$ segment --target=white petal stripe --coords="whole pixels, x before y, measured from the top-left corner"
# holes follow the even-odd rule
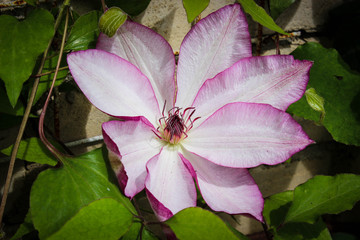
[[[123,59],[111,53],[106,52],[102,50],[92,49],[75,52],[68,55],[67,59],[71,73],[79,87],[92,104],[109,115],[118,116],[143,116],[154,124],[160,116],[160,111],[153,90],[149,81],[135,66]]]
[[[146,189],[161,203],[174,214],[188,207],[196,206],[196,188],[192,177],[189,171],[184,164],[179,156],[177,146],[172,147],[168,145],[163,148],[160,154],[149,161],[147,165],[148,175],[145,182]]]
[[[264,103],[269,104],[281,110],[285,110],[290,104],[300,99],[305,91],[309,76],[309,71],[312,63],[308,61],[304,61],[294,60],[293,56],[271,56],[253,57],[240,60],[228,69],[222,72],[213,78],[206,81],[199,91],[193,104],[196,108],[198,116],[205,118],[213,113],[218,109],[228,103],[235,102],[243,102]]]
[[[303,131],[301,127],[290,115],[267,104],[245,103],[233,103],[224,106],[212,115],[199,126],[188,133],[188,137],[182,143],[187,150],[207,159],[213,163],[228,167],[247,168],[254,167],[263,164],[273,165],[285,161],[293,154],[303,149],[312,142]]]
[[[250,214],[260,221],[262,221],[263,200],[261,192],[246,168],[230,168],[217,165],[197,155],[191,153],[184,149],[183,152],[183,157],[190,162],[196,174],[196,179],[201,193],[204,199],[211,209],[215,211],[223,211],[230,214]]]
[[[204,82],[206,80],[213,77],[220,72],[228,68],[243,57],[251,57],[251,47],[250,36],[248,31],[248,27],[245,15],[242,11],[239,4],[233,4],[225,7],[209,15],[203,19],[192,28],[183,40],[180,51],[177,74],[178,91],[176,105],[184,107],[190,106],[194,99],[198,90]]]

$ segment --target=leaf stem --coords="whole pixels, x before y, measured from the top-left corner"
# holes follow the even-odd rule
[[[35,97],[40,78],[38,76],[34,82],[32,90],[30,96],[19,130],[12,152],[9,165],[7,176],[4,187],[3,194],[0,207],[0,227],[1,229],[3,216],[9,189],[11,181],[17,153],[26,126]],[[60,10],[59,14],[56,20],[54,28],[56,33],[56,31],[60,24],[63,13],[64,8],[70,5],[70,0],[65,0],[63,5]],[[54,36],[50,40],[46,49],[44,52],[38,72],[39,75],[42,72],[47,55],[51,46]]]
[[[266,223],[262,223],[262,226],[267,240],[271,240],[272,239],[270,235],[268,230],[267,225]]]
[[[257,39],[256,52],[256,56],[260,56],[262,47],[263,28],[263,27],[259,22],[258,24]],[[264,0],[260,0],[259,5],[259,6],[264,7],[265,3],[264,4]]]
[[[34,75],[31,77],[40,77],[54,73],[56,70],[57,69],[53,70],[47,72]],[[67,66],[63,67],[62,67],[57,70],[59,71],[66,70],[70,68]]]
[[[107,10],[107,7],[105,3],[105,0],[101,0],[102,7],[104,12]]]
[[[280,53],[279,38],[279,33],[276,33],[275,37],[276,51],[276,55],[280,55],[282,53]]]
[[[67,9],[65,21],[65,27],[60,49],[60,52],[57,64],[50,89],[42,111],[40,115],[39,122],[39,133],[41,141],[42,141],[53,154],[55,156],[61,161],[61,156],[63,156],[63,154],[50,143],[47,139],[44,133],[44,121],[46,113],[47,108],[49,103],[52,92],[55,85],[56,80],[59,70],[65,45],[67,28],[68,28],[69,13],[68,9]]]

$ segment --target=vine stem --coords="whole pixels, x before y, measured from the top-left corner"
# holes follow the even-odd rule
[[[275,37],[276,51],[276,55],[280,55],[281,54],[280,50],[279,41],[279,33],[276,33]]]
[[[104,12],[107,10],[106,3],[105,5],[105,0],[101,0],[102,7]]]
[[[37,77],[34,81],[33,87],[30,96],[19,130],[16,140],[14,144],[10,160],[7,176],[4,187],[3,194],[0,207],[0,229],[2,226],[2,221],[5,208],[6,202],[11,181],[16,158],[19,146],[26,126],[35,97],[38,86],[39,85],[40,77]],[[58,16],[56,20],[54,28],[55,32],[58,28],[60,24],[63,14],[64,8],[70,5],[70,0],[65,0],[61,8]],[[39,75],[42,72],[47,55],[51,46],[54,36],[50,40],[46,49],[44,52],[38,72]]]
[[[261,55],[262,43],[263,31],[263,27],[259,22],[258,24],[257,39],[256,52],[256,56],[260,56]],[[264,0],[260,0],[259,5],[259,6],[264,7],[265,3],[264,4]]]
[[[50,74],[55,72],[56,70],[57,69],[43,73],[31,76],[34,77],[41,77],[46,75],[50,75]],[[67,66],[65,66],[60,68],[59,67],[58,71],[66,70],[70,68]]]
[[[68,26],[69,12],[67,8],[67,12],[66,14],[64,31],[62,40],[60,50],[59,56],[55,71],[50,89],[42,111],[39,118],[39,135],[41,140],[53,154],[55,156],[60,160],[61,160],[62,153],[53,146],[47,139],[44,133],[44,121],[46,113],[47,108],[49,103],[52,92],[55,85],[56,80],[59,70],[61,62],[65,44],[66,36]]]

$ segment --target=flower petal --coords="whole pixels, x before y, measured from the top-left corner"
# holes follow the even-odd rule
[[[152,130],[155,130],[146,120],[145,118],[139,118],[135,120],[123,121],[111,121],[103,123],[102,127],[103,129],[104,140],[109,150],[118,155],[124,168],[127,178],[126,184],[124,190],[124,194],[131,198],[144,189],[145,179],[147,174],[146,169],[146,164],[151,158],[159,153],[161,148],[161,145]],[[124,172],[120,170],[116,172],[120,184],[123,185],[124,176]]]
[[[134,66],[125,60],[113,54],[101,50],[91,49],[90,50],[74,52],[68,55],[67,59],[70,70],[76,82],[82,91],[95,106],[108,114],[115,116],[143,116],[153,123],[156,122],[160,115],[159,107],[149,80]]]
[[[208,116],[221,107],[230,102],[243,102],[266,103],[271,105],[281,110],[285,110],[292,103],[300,99],[305,92],[307,83],[309,78],[309,73],[312,62],[304,60],[305,61],[294,60],[292,55],[253,57],[240,60],[230,68],[222,72],[213,78],[208,80],[204,83],[195,99],[193,106],[196,106],[198,116]]]
[[[151,205],[155,213],[158,217],[160,221],[164,221],[171,217],[168,213],[175,214],[184,208],[196,206],[196,189],[193,181],[192,176],[180,157],[176,146],[164,146],[160,154],[151,159],[147,164],[148,175],[145,182],[146,189],[150,192],[149,199]]]
[[[177,97],[177,106],[190,106],[193,101],[198,90],[205,80],[213,77],[220,72],[226,69],[242,58],[252,56],[251,49],[251,43],[246,18],[241,9],[239,4],[226,6],[209,15],[194,26],[186,36],[183,41],[180,50],[177,75],[178,90]]]
[[[222,211],[231,214],[249,214],[251,215],[260,221],[263,221],[262,214],[264,201],[261,192],[247,169],[241,168],[230,168],[217,165],[197,155],[190,153],[184,149],[182,157],[184,161],[189,161],[194,169],[198,186],[204,199],[211,209],[215,211]]]
[[[153,88],[161,109],[163,108],[164,101],[166,100],[170,109],[174,100],[175,88],[174,74],[175,70],[175,60],[172,48],[162,36],[150,29],[142,25],[127,20],[118,30],[116,34],[111,38],[101,33],[98,40],[97,49],[101,49],[113,53],[130,62],[140,69],[143,74],[147,76]]]
[[[280,163],[286,160],[295,153],[303,149],[312,142],[303,131],[301,127],[290,115],[267,104],[245,103],[233,103],[224,106],[208,118],[198,127],[190,131],[187,138],[182,142],[183,146],[188,150],[201,156],[216,164],[229,167],[244,168],[248,168],[257,166],[261,164],[267,164],[272,165]]]

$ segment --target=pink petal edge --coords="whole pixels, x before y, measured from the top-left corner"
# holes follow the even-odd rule
[[[194,99],[198,90],[204,82],[206,80],[213,77],[220,72],[226,69],[242,58],[252,56],[251,47],[251,42],[246,18],[239,4],[232,4],[224,7],[209,15],[197,23],[189,32],[185,37],[181,45],[178,64],[177,75],[178,90],[177,95],[176,105],[182,107],[186,107],[190,106]]]
[[[135,65],[150,81],[159,104],[159,108],[162,109],[165,101],[167,102],[168,108],[171,108],[174,99],[175,91],[175,82],[174,78],[175,68],[175,59],[172,48],[166,40],[162,36],[151,29],[138,23],[127,20],[118,30],[114,36],[110,38],[100,32],[96,48],[104,50],[115,54]]]
[[[111,53],[105,51],[94,49],[75,52],[69,54],[67,58],[70,71],[79,87],[92,104],[107,114],[114,116],[128,116],[130,117],[143,116],[153,123],[156,123],[161,114],[153,90],[149,81],[136,67],[127,61]],[[137,94],[141,91],[141,95]]]
[[[192,169],[191,171],[196,181],[204,200],[212,210],[224,212],[230,214],[243,214],[248,215],[262,222],[263,222],[263,218],[262,214],[264,203],[262,195],[257,185],[247,169],[239,168],[230,168],[217,165],[197,155],[184,150],[182,155],[180,155],[185,164]]]
[[[125,195],[131,198],[144,189],[145,185],[145,179],[147,174],[146,167],[147,162],[154,156],[160,152],[161,146],[152,130],[156,130],[151,126],[149,126],[147,120],[143,117],[136,120],[120,121],[111,121],[103,123],[102,128],[103,130],[104,140],[109,150],[118,156],[118,162],[119,168],[114,170],[118,177],[119,183],[124,192]],[[115,165],[116,163],[111,164]]]
[[[277,55],[275,56],[269,56],[253,57],[242,59],[229,68],[210,79],[205,82],[200,89],[192,105],[196,107],[196,113],[204,119],[226,104],[233,102],[242,102],[265,103],[285,111],[289,105],[301,98],[305,92],[309,77],[309,72],[313,62],[296,60],[290,55]]]
[[[148,161],[146,168],[148,173],[145,182],[145,188],[152,195],[148,194],[149,198],[150,204],[160,221],[165,221],[174,214],[186,208],[196,206],[196,190],[191,173],[189,171],[181,159],[177,151],[171,150],[169,146],[164,146],[159,155],[157,155]]]
[[[249,168],[257,166],[261,164],[274,165],[285,161],[295,153],[303,149],[313,142],[305,133],[297,122],[288,114],[267,104],[247,103],[230,103],[221,108],[208,118],[198,127],[192,129],[187,138],[183,140],[182,144],[187,150],[200,156],[218,165],[237,168]]]

